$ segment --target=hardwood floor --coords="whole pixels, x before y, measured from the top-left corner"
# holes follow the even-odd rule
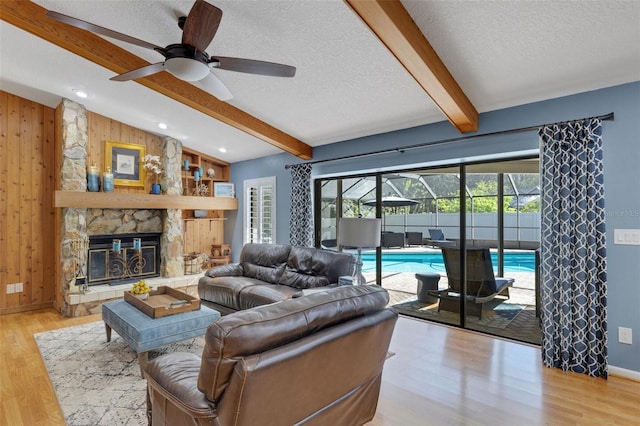
[[[538,348],[417,320],[401,317],[396,328],[390,350],[396,354],[386,361],[377,415],[368,426],[467,425],[633,425],[640,423],[640,383],[614,376],[604,380],[542,367]],[[0,425],[63,425],[64,421],[33,337],[34,333],[101,320],[99,315],[79,318],[63,318],[51,309],[0,316]]]
[[[541,362],[539,348],[418,320],[401,317],[395,330],[390,350],[397,354],[386,361],[377,415],[368,426],[425,425],[640,425],[640,382],[613,376],[606,380],[544,367]]]
[[[33,337],[35,333],[102,320],[100,314],[77,318],[64,318],[52,309],[46,309],[0,316],[0,425],[22,426],[41,425],[65,425],[64,420],[44,365]]]

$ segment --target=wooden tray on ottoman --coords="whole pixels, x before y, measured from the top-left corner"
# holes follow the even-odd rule
[[[151,291],[148,298],[143,300],[138,298],[129,291],[124,291],[124,300],[135,307],[140,310],[148,316],[154,319],[176,314],[200,309],[200,299],[170,287],[164,286],[160,286],[155,290]],[[187,303],[171,306],[172,302],[184,301]]]

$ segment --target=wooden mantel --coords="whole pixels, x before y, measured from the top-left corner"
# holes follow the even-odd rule
[[[213,197],[179,196],[145,194],[90,192],[62,191],[54,191],[54,207],[59,208],[65,207],[76,208],[141,209],[190,209],[213,210],[238,210],[238,199],[229,197]]]

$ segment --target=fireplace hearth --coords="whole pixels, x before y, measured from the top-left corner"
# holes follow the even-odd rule
[[[96,285],[121,285],[137,281],[144,278],[160,277],[160,249],[161,233],[131,233],[129,234],[114,234],[89,236],[89,246],[87,260],[87,275],[85,283],[80,282],[77,284]]]

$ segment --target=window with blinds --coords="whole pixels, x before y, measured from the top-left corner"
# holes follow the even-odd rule
[[[265,178],[253,179],[244,181],[244,192],[245,196],[244,209],[244,225],[245,232],[244,239],[244,243],[275,243],[275,177]]]

